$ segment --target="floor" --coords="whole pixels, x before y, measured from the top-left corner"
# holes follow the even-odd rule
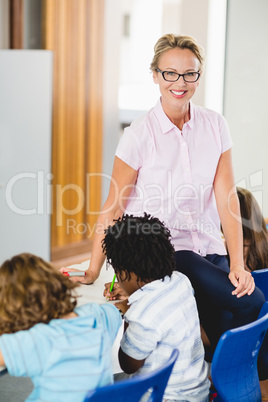
[[[33,388],[32,382],[29,378],[19,377],[12,377],[7,373],[0,377],[0,402],[24,402],[25,400],[31,392]]]

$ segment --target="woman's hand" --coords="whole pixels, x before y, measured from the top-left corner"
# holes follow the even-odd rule
[[[237,296],[238,298],[243,296],[247,294],[250,295],[252,294],[255,288],[255,283],[251,273],[247,272],[243,267],[236,265],[237,266],[232,266],[230,267],[230,271],[229,278],[231,282],[236,288],[232,293],[232,294]]]
[[[118,283],[119,282],[115,282],[113,288],[112,292],[110,292],[111,282],[104,284],[104,288],[105,287],[103,294],[106,299],[113,300],[124,300],[128,299],[129,295],[122,289]]]
[[[69,277],[70,280],[74,282],[79,282],[85,284],[92,284],[97,278],[96,276],[89,268],[86,272],[85,270],[86,275],[81,277],[82,276],[75,276]],[[62,273],[67,272],[81,272],[81,270],[79,270],[72,268],[67,268],[63,267],[58,270]]]

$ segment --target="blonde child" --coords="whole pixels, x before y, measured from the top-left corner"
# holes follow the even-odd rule
[[[76,285],[50,265],[39,257],[29,254],[20,254],[3,263],[0,270],[0,365],[5,365],[10,375],[30,377],[35,386],[27,401],[83,401],[88,391],[111,383],[113,379],[112,375],[111,348],[116,335],[121,323],[121,318],[117,309],[112,305],[99,305],[92,303],[76,308],[76,298],[73,294]]]

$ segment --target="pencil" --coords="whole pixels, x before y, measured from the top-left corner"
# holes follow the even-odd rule
[[[114,274],[113,280],[112,280],[109,292],[110,293],[113,289],[116,277],[116,274]],[[110,297],[108,297],[110,296],[106,297],[106,301],[109,301]]]
[[[110,291],[109,291],[110,293],[113,289],[116,277],[116,275],[115,273],[110,287]]]

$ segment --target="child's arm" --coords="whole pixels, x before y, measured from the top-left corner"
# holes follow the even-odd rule
[[[128,355],[124,353],[120,347],[118,355],[119,357],[119,361],[121,369],[126,373],[129,374],[135,373],[140,367],[142,367],[145,361],[145,359],[141,360],[137,360],[132,358]]]
[[[135,373],[139,368],[143,366],[145,359],[141,360],[137,360],[131,357],[124,352],[123,351],[120,346],[118,354],[118,357],[121,369],[126,373],[129,374]],[[128,324],[125,320],[124,325],[124,332],[125,332],[128,326]],[[116,303],[116,306],[119,306],[120,303]],[[121,302],[122,305],[125,302]],[[123,309],[124,311],[124,306]]]
[[[128,299],[114,303],[115,307],[117,307],[122,314],[124,315],[129,308],[128,301]],[[126,328],[125,329],[126,331]]]
[[[5,366],[5,364],[3,356],[1,352],[1,349],[0,352],[0,366]]]
[[[161,336],[161,332],[157,328],[153,328],[153,325],[148,325],[147,318],[145,323],[138,317],[131,315],[131,306],[129,306],[127,301],[115,302],[115,304],[125,315],[124,320],[124,333],[121,341],[121,345],[118,353],[118,357],[121,369],[128,374],[134,373],[143,366],[148,356],[154,351]]]

